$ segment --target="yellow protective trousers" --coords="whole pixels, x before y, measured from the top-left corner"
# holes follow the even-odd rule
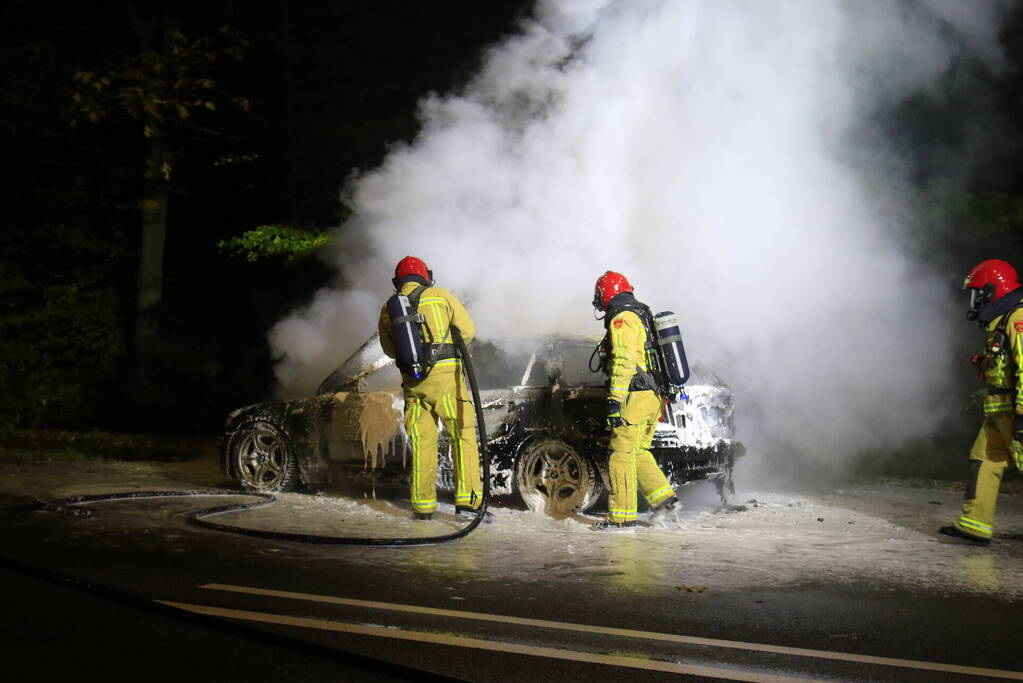
[[[675,495],[668,479],[659,468],[654,457],[649,450],[661,412],[662,400],[652,391],[631,391],[620,412],[625,424],[612,429],[610,444],[609,472],[611,485],[608,520],[617,523],[637,520],[637,485],[651,507],[655,507]]]
[[[456,361],[443,366],[436,365],[425,379],[414,383],[405,378],[404,397],[404,426],[410,442],[412,469],[410,476],[410,495],[413,512],[430,513],[437,509],[436,474],[438,459],[438,420],[442,423],[450,442],[455,484],[455,505],[477,509],[482,501],[482,478],[477,444],[476,423],[474,409],[463,378],[460,362]]]
[[[953,524],[961,530],[978,537],[989,538],[993,536],[996,501],[1003,474],[1010,461],[1013,436],[1013,412],[1003,412],[986,415],[970,453],[970,472],[967,480],[966,497],[961,516]]]

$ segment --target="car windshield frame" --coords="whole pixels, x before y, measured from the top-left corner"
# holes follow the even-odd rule
[[[589,360],[593,356],[586,353],[591,346],[595,347],[599,340],[581,336],[549,335],[513,340],[509,343],[499,345],[487,340],[475,340],[471,346],[481,390],[544,387],[556,381],[564,385],[582,387],[596,387],[604,385],[603,372],[589,373]],[[317,395],[346,390],[357,390],[369,376],[394,363],[393,359],[385,355],[379,343],[379,334],[374,334],[324,379],[317,388]],[[571,381],[565,381],[565,365],[572,368]],[[563,353],[572,350],[570,361],[566,365]]]
[[[602,371],[590,372],[593,351],[586,357],[586,350],[599,344],[599,338],[580,335],[554,334],[550,335],[514,339],[499,346],[487,340],[473,340],[471,348],[475,362],[475,369],[483,391],[519,388],[537,388],[551,385],[556,380],[561,387],[596,388],[606,386],[606,376]],[[380,347],[378,334],[374,334],[321,382],[316,395],[348,390],[358,391],[369,376],[393,364],[395,360],[385,355]],[[712,371],[700,364],[691,362],[691,375],[687,386],[704,385],[728,387],[728,383]],[[566,377],[564,363],[560,365],[554,361],[559,349],[573,349],[571,371]],[[493,359],[484,363],[477,362],[488,353],[503,361],[501,368],[494,370]],[[510,362],[518,356],[519,363]]]

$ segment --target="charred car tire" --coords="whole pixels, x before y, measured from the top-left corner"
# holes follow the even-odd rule
[[[288,491],[296,488],[299,479],[297,463],[286,434],[278,427],[266,420],[255,419],[242,424],[235,430],[228,443],[228,454],[230,471],[244,488],[262,492],[275,492]]]
[[[597,468],[589,458],[568,444],[558,439],[545,437],[533,440],[524,445],[515,463],[515,485],[521,498],[530,510],[561,518],[586,510],[594,504],[602,492],[603,486]]]

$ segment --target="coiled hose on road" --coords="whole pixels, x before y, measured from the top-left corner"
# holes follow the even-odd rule
[[[190,520],[197,525],[221,531],[269,539],[329,545],[352,545],[397,547],[436,544],[463,538],[477,528],[486,515],[490,500],[490,460],[487,448],[487,438],[477,381],[468,350],[458,328],[451,327],[452,337],[465,369],[473,400],[479,441],[479,454],[481,461],[483,493],[481,505],[470,523],[458,531],[442,536],[381,538],[334,536],[262,530],[210,521],[210,518],[225,514],[257,509],[272,504],[276,499],[273,495],[247,491],[190,490],[182,491],[143,491],[79,496],[35,501],[39,509],[81,517],[91,517],[93,512],[80,506],[89,504],[125,500],[177,497],[233,496],[249,496],[259,498],[257,502],[227,504],[204,509],[193,514]]]

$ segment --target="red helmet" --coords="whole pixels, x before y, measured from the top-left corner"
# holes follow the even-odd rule
[[[409,276],[421,276],[427,283],[432,284],[433,279],[432,272],[423,260],[413,256],[407,256],[399,261],[396,267],[393,281],[396,287],[400,281]]]
[[[1007,262],[995,259],[989,259],[977,264],[969,273],[964,282],[964,289],[983,289],[988,285],[992,285],[988,301],[996,301],[1006,294],[1020,286],[1015,269]]]
[[[632,292],[633,288],[625,276],[619,273],[612,271],[607,271],[596,280],[593,303],[595,308],[605,310],[611,299],[616,295],[623,292]]]
[[[976,320],[980,317],[981,309],[987,304],[997,300],[1012,291],[1020,287],[1015,269],[1005,261],[993,259],[989,259],[977,264],[969,273],[964,282],[964,289],[970,290],[971,298],[967,319]]]

